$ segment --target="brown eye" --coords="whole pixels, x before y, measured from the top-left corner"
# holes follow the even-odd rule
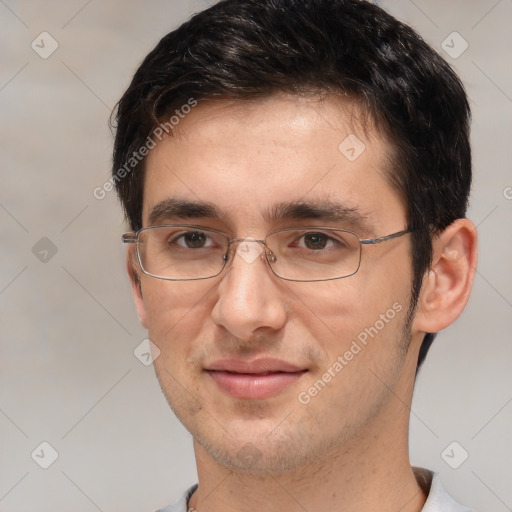
[[[305,247],[312,250],[316,250],[325,249],[329,241],[329,237],[327,235],[320,233],[307,233],[303,238]]]
[[[204,247],[207,239],[206,235],[204,233],[196,232],[191,232],[183,234],[182,237],[183,243],[189,248],[199,248]]]

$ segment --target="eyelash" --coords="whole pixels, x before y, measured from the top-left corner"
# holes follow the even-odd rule
[[[305,231],[301,233],[300,232],[298,237],[294,237],[294,240],[287,246],[295,246],[303,249],[318,250],[320,249],[311,249],[307,247],[305,241],[307,236],[318,235],[326,237],[326,243],[327,247],[322,247],[322,249],[326,250],[331,247],[336,246],[345,246],[346,244],[342,239],[336,238],[322,231]],[[168,245],[174,244],[185,249],[196,249],[187,246],[185,241],[187,236],[194,235],[204,235],[206,245],[201,245],[200,249],[212,247],[216,245],[213,237],[209,236],[207,232],[195,231],[187,231],[173,234],[167,241]],[[184,243],[180,243],[181,240]]]

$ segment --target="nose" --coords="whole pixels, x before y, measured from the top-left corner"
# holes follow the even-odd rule
[[[218,286],[218,298],[212,312],[212,317],[215,324],[223,327],[240,340],[249,340],[256,334],[268,330],[277,331],[285,325],[287,317],[286,307],[282,290],[277,278],[270,269],[265,258],[265,246],[259,241],[250,238],[241,240],[237,239],[235,245],[231,246],[229,266]]]

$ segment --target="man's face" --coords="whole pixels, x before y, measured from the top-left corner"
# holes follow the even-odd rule
[[[290,282],[275,277],[264,257],[245,259],[233,249],[232,256],[221,276],[200,281],[165,281],[140,273],[142,297],[135,292],[140,315],[160,353],[154,364],[162,388],[172,408],[202,448],[224,465],[277,472],[300,467],[335,447],[398,426],[390,419],[398,401],[394,395],[406,396],[412,386],[417,350],[405,352],[410,338],[405,327],[411,292],[410,240],[408,235],[376,245],[363,246],[360,270],[350,277],[322,282]],[[204,102],[181,120],[175,135],[160,142],[147,157],[142,220],[147,227],[153,210],[167,200],[209,204],[219,212],[219,217],[202,217],[200,209],[160,214],[158,223],[199,225],[221,231],[232,237],[264,239],[267,234],[280,228],[323,226],[351,229],[362,238],[378,237],[406,229],[404,205],[384,177],[391,147],[369,126],[365,132],[345,107],[332,100],[321,102],[282,95],[252,102]],[[281,219],[282,205],[305,204],[324,212],[321,218],[293,213]],[[330,218],[325,211],[335,205],[357,213],[349,218]],[[279,213],[270,219],[269,212]]]

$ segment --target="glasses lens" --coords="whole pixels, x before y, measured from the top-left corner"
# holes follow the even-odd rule
[[[223,258],[227,251],[228,241],[227,237],[219,233],[202,228],[197,228],[193,226],[160,226],[142,229],[139,234],[138,247],[140,261],[144,271],[152,276],[167,279],[184,280],[209,278],[219,274],[222,270],[225,263]]]
[[[300,281],[316,281],[334,279],[348,276],[354,274],[359,269],[361,250],[359,240],[356,234],[347,231],[334,229],[330,230],[323,229],[305,228],[307,229],[287,230],[279,231],[268,236],[266,242],[274,257],[268,259],[273,271],[281,278]]]

